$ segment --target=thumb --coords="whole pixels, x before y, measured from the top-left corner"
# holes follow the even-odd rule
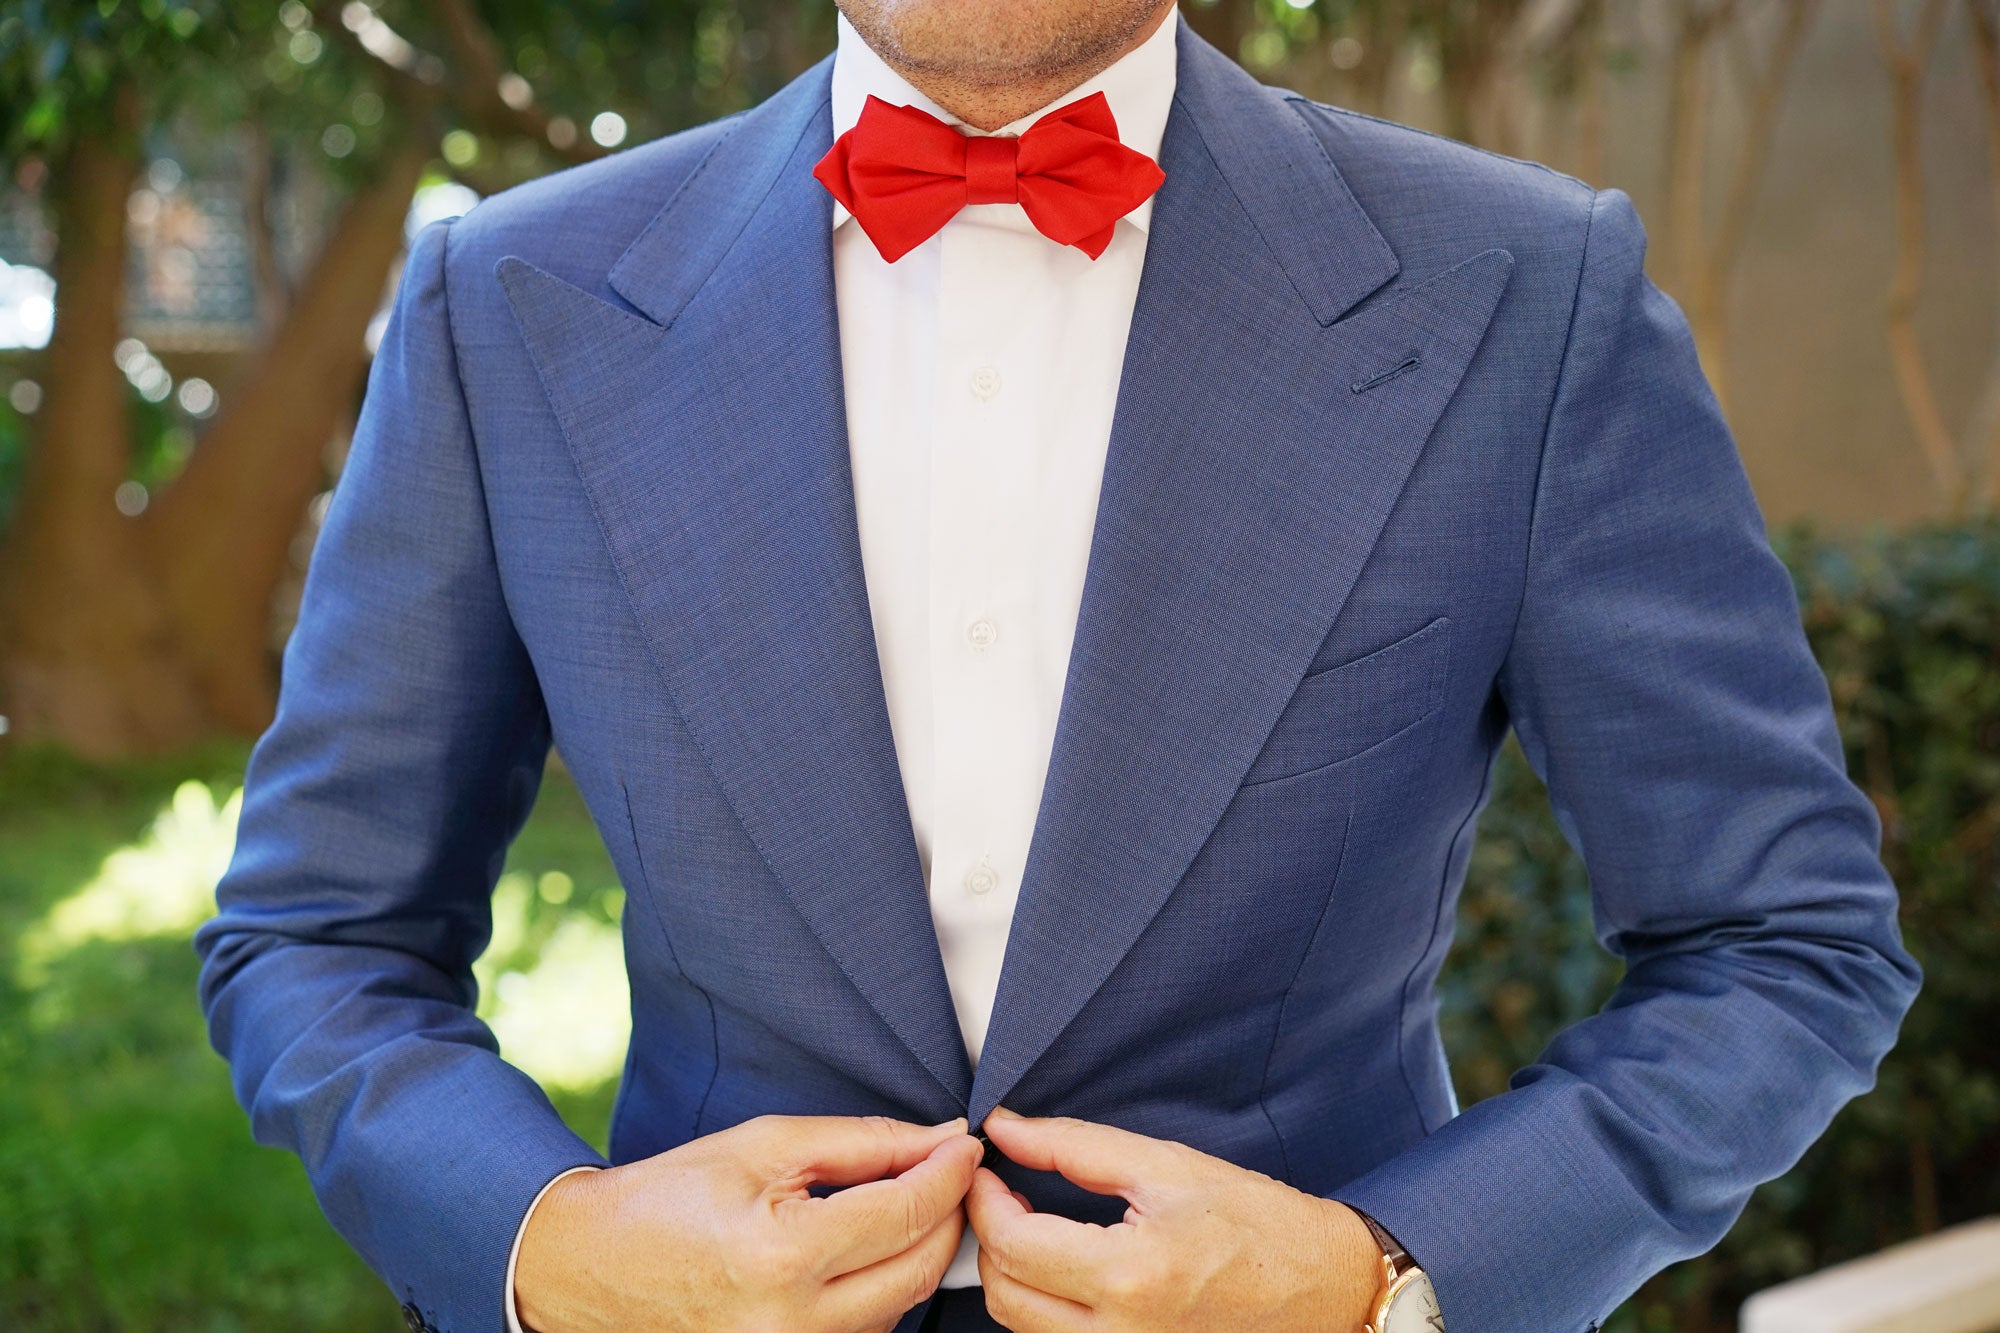
[[[925,1160],[937,1147],[965,1133],[966,1122],[963,1116],[931,1127],[885,1117],[800,1116],[767,1118],[775,1123],[763,1127],[753,1146],[766,1178],[803,1188],[807,1184],[851,1185],[896,1176]]]
[[[1064,1117],[1031,1119],[997,1107],[981,1126],[989,1138],[1011,1161],[1031,1169],[1057,1172],[1072,1183],[1094,1193],[1123,1196],[1130,1200],[1147,1191],[1169,1185],[1186,1172],[1178,1155],[1179,1146],[1111,1126]]]

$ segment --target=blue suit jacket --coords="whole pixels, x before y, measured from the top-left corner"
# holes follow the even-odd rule
[[[826,194],[808,172],[830,142],[827,61],[751,111],[513,189],[417,239],[286,653],[280,713],[253,754],[237,850],[199,943],[204,1005],[260,1139],[300,1153],[329,1218],[398,1293],[443,1330],[499,1330],[505,1258],[530,1198],[560,1169],[599,1161],[476,1021],[470,965],[489,935],[489,891],[556,742],[631,893],[623,922],[635,1022],[609,1152],[625,1163],[766,1112],[982,1118],[998,1102],[1175,1139],[1372,1213],[1428,1267],[1458,1333],[1584,1329],[1660,1266],[1713,1244],[1759,1182],[1786,1170],[1844,1101],[1867,1087],[1916,988],[1869,803],[1846,778],[1825,684],[1680,312],[1642,276],[1643,233],[1624,194],[1258,85],[1183,26],[1177,89],[1053,755],[983,1058],[974,1074],[956,1028],[894,756],[859,555],[844,422]],[[1588,867],[1600,937],[1629,967],[1606,1010],[1563,1033],[1506,1093],[1457,1115],[1432,990],[1497,747],[1512,726]],[[1037,1208],[1114,1221],[1123,1204],[1016,1171]]]

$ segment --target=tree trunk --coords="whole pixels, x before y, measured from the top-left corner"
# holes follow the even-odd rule
[[[1478,111],[1492,73],[1493,53],[1474,43],[1463,43],[1463,49],[1444,42],[1442,49],[1440,80],[1439,86],[1444,118],[1444,132],[1453,139],[1485,147],[1491,146],[1482,140]]]
[[[402,245],[404,220],[428,154],[411,146],[386,161],[378,178],[352,195],[274,335],[225,400],[225,410],[200,441],[184,472],[161,493],[139,523],[152,559],[161,570],[180,652],[212,720],[227,729],[251,735],[267,725],[276,703],[271,626],[273,594],[286,574],[291,548],[306,508],[325,480],[325,447],[350,408],[368,364],[363,337]]]
[[[1921,142],[1923,84],[1945,11],[1944,0],[1927,0],[1919,14],[1915,34],[1906,46],[1898,36],[1892,0],[1876,0],[1875,18],[1891,85],[1891,140],[1896,182],[1897,255],[1885,309],[1886,331],[1892,370],[1909,420],[1946,515],[1960,517],[1969,498],[1966,471],[1936,395],[1915,323],[1925,264],[1925,224]]]
[[[1990,178],[1996,227],[2000,227],[2000,5],[1990,0],[1968,0],[1967,13],[1984,106]],[[2000,321],[1996,321],[1996,335],[1988,367],[1967,428],[1966,453],[1969,458],[1984,457],[1984,471],[1978,495],[1978,509],[1990,514],[2000,510]],[[2000,315],[2000,300],[1995,301],[1994,311]]]
[[[1692,229],[1690,242],[1682,249],[1683,281],[1688,297],[1688,314],[1700,358],[1720,403],[1727,410],[1730,400],[1727,330],[1727,295],[1734,267],[1742,247],[1765,169],[1785,91],[1797,54],[1816,16],[1818,0],[1784,0],[1781,25],[1771,53],[1748,92],[1749,109],[1739,139],[1736,161],[1712,237],[1707,235],[1700,217],[1680,219]]]
[[[276,701],[271,607],[303,515],[324,478],[324,448],[351,407],[366,365],[364,334],[402,244],[404,218],[427,155],[412,147],[390,158],[378,179],[352,196],[278,328],[228,395],[226,411],[203,436],[187,468],[135,521],[121,516],[112,499],[130,466],[129,390],[112,357],[122,332],[127,200],[138,161],[134,136],[81,140],[57,171],[57,315],[47,361],[47,395],[13,530],[0,565],[0,708],[22,738],[48,739],[100,759],[176,748],[222,729],[252,735],[268,723]]]
[[[1705,223],[1704,192],[1707,139],[1707,51],[1711,30],[1706,11],[1691,0],[1683,0],[1676,26],[1676,37],[1668,74],[1669,102],[1664,159],[1666,176],[1664,193],[1666,204],[1658,261],[1662,286],[1682,290],[1697,266]]]
[[[1579,81],[1576,93],[1577,121],[1574,173],[1594,187],[1600,187],[1605,175],[1607,112],[1606,43],[1605,29],[1608,21],[1603,0],[1590,0],[1580,21]]]
[[[1408,44],[1410,16],[1407,0],[1382,0],[1371,6],[1363,7],[1362,29],[1358,39],[1363,43],[1361,63],[1351,72],[1354,108],[1371,115],[1387,116],[1391,109],[1391,85]]]
[[[127,104],[114,128],[80,137],[54,172],[53,206],[58,236],[56,314],[46,362],[46,395],[35,446],[28,454],[19,508],[0,566],[0,706],[21,738],[55,739],[89,756],[168,748],[193,740],[203,728],[195,693],[172,653],[173,636],[134,525],[114,507],[115,490],[129,476],[131,436],[128,387],[113,360],[122,325],[128,195],[138,164],[135,106]]]

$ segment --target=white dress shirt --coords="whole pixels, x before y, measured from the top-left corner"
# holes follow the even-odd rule
[[[970,204],[919,247],[890,265],[838,203],[834,208],[833,256],[848,430],[861,552],[894,741],[943,963],[960,1028],[976,1065],[987,1029],[1050,755],[1083,585],[1125,346],[1145,255],[1151,199],[1119,222],[1109,247],[1095,260],[1038,233],[1018,204]],[[1018,134],[1055,107],[1102,90],[1126,145],[1157,160],[1175,88],[1175,15],[1171,12],[1146,41],[1085,84],[993,133]],[[834,134],[853,126],[869,94],[964,125],[902,78],[841,17],[831,91]],[[942,1285],[977,1285],[976,1247],[969,1229]]]
[[[1150,198],[1118,223],[1110,246],[1095,260],[1038,233],[1018,204],[972,204],[894,264],[887,263],[844,208],[834,203],[832,249],[848,433],[861,553],[894,742],[955,1015],[975,1065],[984,1042],[1050,755],[1083,585],[1129,325],[1138,290],[1152,208]],[[1157,160],[1175,89],[1177,14],[1171,10],[1150,38],[1092,79],[992,133],[1017,136],[1049,110],[1102,90],[1126,145]],[[833,135],[854,126],[868,95],[916,108],[977,134],[889,68],[841,15],[830,88]],[[977,1285],[976,1245],[969,1229],[942,1286]],[[509,1259],[507,1312],[514,1333],[513,1266]]]

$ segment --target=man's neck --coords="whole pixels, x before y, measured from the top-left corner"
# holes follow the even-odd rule
[[[1155,14],[1122,46],[1094,60],[1035,75],[1013,76],[1003,82],[989,83],[932,69],[912,67],[899,60],[896,52],[875,49],[882,61],[919,91],[961,121],[982,131],[993,131],[1051,103],[1105,70],[1144,43],[1174,11],[1172,0],[1163,0]]]

